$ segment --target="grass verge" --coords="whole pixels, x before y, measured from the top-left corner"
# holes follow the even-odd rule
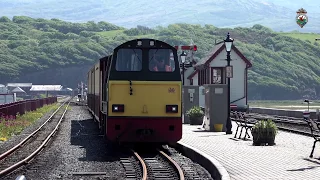
[[[50,105],[46,105],[34,111],[27,112],[21,116],[19,115],[16,116],[16,119],[12,118],[0,118],[0,141],[7,141],[11,136],[20,134],[25,128],[31,125],[35,122],[40,118],[50,111],[57,108],[59,103],[55,103]]]

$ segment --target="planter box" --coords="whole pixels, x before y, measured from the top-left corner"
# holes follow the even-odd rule
[[[275,135],[273,133],[267,132],[252,132],[253,140],[253,145],[255,146],[266,145],[270,146],[275,145]]]
[[[190,121],[190,125],[202,125],[203,121],[203,117],[189,117]]]

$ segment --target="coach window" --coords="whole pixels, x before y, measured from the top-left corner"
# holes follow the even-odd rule
[[[117,71],[141,71],[142,67],[142,50],[140,49],[119,49],[117,53],[116,68]]]
[[[175,63],[173,53],[174,52],[170,49],[153,49],[149,50],[149,70],[155,72],[173,72],[175,69]]]

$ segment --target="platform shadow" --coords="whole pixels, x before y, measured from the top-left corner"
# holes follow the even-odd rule
[[[303,158],[303,160],[307,161],[320,165],[320,157],[317,159]]]
[[[292,169],[286,171],[302,171],[309,170],[317,168],[320,168],[320,161],[312,159],[307,158],[303,158],[303,160],[311,162],[317,165],[305,167],[304,168]]]
[[[197,127],[197,128],[191,131],[196,132],[212,132],[210,131],[209,131],[201,127]],[[198,124],[198,126],[199,126],[199,125]]]

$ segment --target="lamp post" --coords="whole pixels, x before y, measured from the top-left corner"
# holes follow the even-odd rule
[[[184,73],[185,67],[185,60],[187,55],[183,50],[180,56],[182,65],[182,72],[183,84],[184,86],[184,78],[185,80],[184,75],[185,71]]]
[[[227,75],[228,81],[227,79],[228,87],[228,105],[228,112],[226,126],[226,134],[232,134],[232,125],[230,117],[230,78],[232,78],[228,75]],[[226,70],[228,67],[229,71],[231,69],[231,71],[234,70],[231,68],[230,67],[230,60],[231,62],[230,54],[232,47],[233,41],[234,40],[230,38],[230,33],[228,32],[226,39],[225,38],[224,43],[226,48],[227,56],[227,65]],[[230,72],[232,75],[233,73],[234,72]]]
[[[309,107],[310,101],[307,99],[305,99],[304,102],[306,102],[308,105],[308,113],[309,111]]]

